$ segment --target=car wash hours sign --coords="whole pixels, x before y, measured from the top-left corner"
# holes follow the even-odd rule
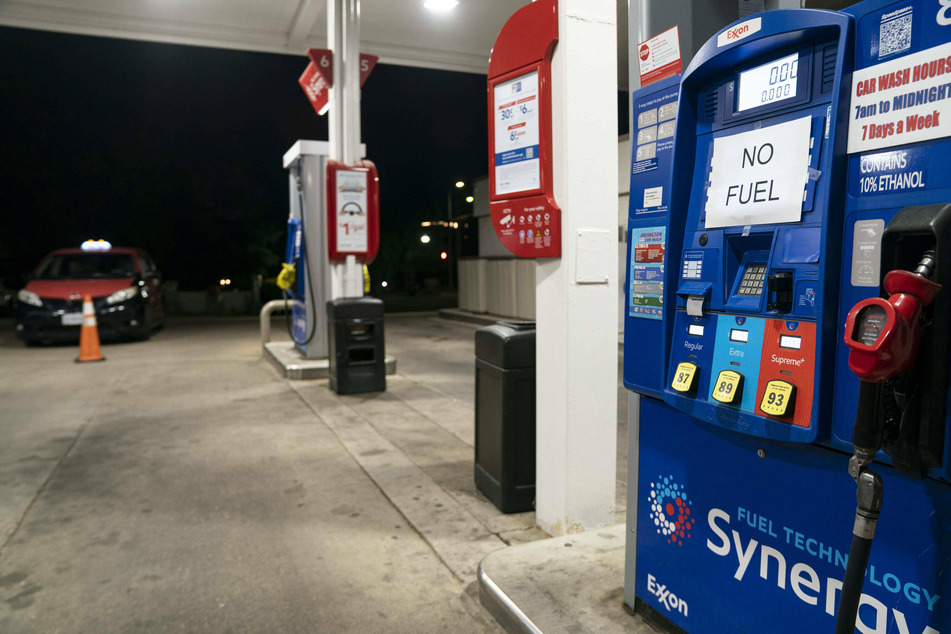
[[[848,151],[852,153],[941,138],[951,135],[951,42],[853,73],[853,82],[848,143]]]
[[[951,137],[951,0],[931,0],[926,2],[893,3],[867,15],[858,23],[856,67],[852,77],[848,150],[850,154]]]
[[[946,160],[951,132],[951,0],[891,4],[865,16],[857,24],[858,47],[851,89],[850,119],[848,143],[849,161],[849,194],[856,197],[915,192],[941,187],[951,178],[951,164]]]
[[[811,117],[804,117],[788,122],[714,139],[710,173],[710,183],[706,205],[706,227],[710,228],[794,222],[800,221],[804,189],[808,178]]]

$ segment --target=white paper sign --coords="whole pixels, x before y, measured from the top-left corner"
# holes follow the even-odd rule
[[[652,207],[657,207],[662,204],[663,194],[663,187],[646,188],[644,191],[643,202],[643,207],[647,208]]]
[[[808,176],[811,117],[807,116],[796,120],[759,129],[714,139],[706,210],[706,228],[756,225],[799,221]]]
[[[368,224],[367,220],[368,194],[368,173],[364,171],[350,171],[338,170],[336,174],[336,207],[335,211],[336,219],[336,247],[338,252],[351,253],[364,253],[368,251]]]
[[[951,42],[864,69],[853,72],[847,152],[854,153],[951,136],[951,65],[947,62],[951,54]]]
[[[500,195],[540,189],[539,126],[538,71],[533,71],[514,79],[495,85],[493,98],[494,110],[495,194]]]

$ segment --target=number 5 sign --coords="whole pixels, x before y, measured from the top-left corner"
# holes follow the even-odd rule
[[[308,49],[307,54],[310,61],[304,72],[298,81],[318,115],[324,115],[329,108],[329,90],[333,84],[333,52],[328,49]],[[360,53],[360,86],[362,86],[378,61],[379,57]]]

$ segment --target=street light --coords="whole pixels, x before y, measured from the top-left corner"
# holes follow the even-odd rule
[[[447,193],[447,219],[449,228],[454,229],[458,227],[458,224],[453,222],[453,214],[452,210],[453,202],[453,191],[451,188]],[[453,288],[453,265],[450,259],[448,274],[448,286],[451,291]],[[452,232],[450,250],[455,251],[457,248],[458,236],[456,232]],[[463,189],[466,185],[465,181],[460,180],[454,183],[456,189]],[[445,252],[441,254],[443,260],[448,259],[449,255]],[[468,196],[465,201],[471,203],[473,199],[472,196]]]

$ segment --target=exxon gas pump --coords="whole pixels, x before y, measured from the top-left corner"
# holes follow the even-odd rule
[[[951,631],[951,497],[948,418],[951,161],[950,157],[951,9],[938,0],[864,3],[840,13],[807,10],[766,12],[729,26],[707,43],[684,74],[677,117],[670,210],[667,218],[663,362],[651,366],[652,354],[640,361],[662,376],[660,399],[628,382],[641,395],[636,494],[635,608],[669,629],[691,632],[834,632],[946,634]]]

